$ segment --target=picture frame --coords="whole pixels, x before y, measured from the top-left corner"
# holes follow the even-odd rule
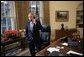
[[[57,11],[56,10],[55,15],[56,22],[67,22],[69,18],[69,11]]]

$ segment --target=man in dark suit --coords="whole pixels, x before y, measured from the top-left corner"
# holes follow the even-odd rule
[[[40,22],[35,19],[34,20],[34,15],[31,13],[28,14],[28,19],[29,19],[26,25],[26,36],[27,42],[29,46],[30,52],[32,56],[35,56],[35,48],[36,46],[37,50],[40,50],[41,46],[40,35],[39,30],[42,30],[43,27],[41,26]]]

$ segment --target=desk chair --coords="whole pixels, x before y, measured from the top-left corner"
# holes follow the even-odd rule
[[[43,28],[44,29],[40,32],[41,42],[42,46],[41,47],[42,49],[49,45],[50,43],[50,34],[51,36],[50,32],[51,32],[50,26],[48,26],[44,25]]]

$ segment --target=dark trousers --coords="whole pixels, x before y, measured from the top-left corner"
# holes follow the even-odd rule
[[[29,44],[29,48],[30,50],[31,56],[35,56],[35,47],[37,47],[37,51],[39,51],[41,47],[40,44],[36,44],[35,46],[35,44],[32,40]]]
[[[29,48],[30,50],[31,56],[35,56],[35,46],[33,41],[32,40],[29,44]]]

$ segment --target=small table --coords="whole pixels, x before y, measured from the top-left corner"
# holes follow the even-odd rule
[[[6,53],[5,46],[6,46],[13,43],[17,42],[21,42],[21,48],[23,51],[26,47],[25,42],[24,44],[25,40],[25,37],[21,37],[21,38],[14,39],[10,41],[2,43],[1,44],[2,48],[1,46],[2,50],[2,54],[4,55],[1,56],[5,56],[5,51]]]
[[[70,48],[67,46],[63,46],[61,40],[62,39],[57,39],[59,40],[55,41],[45,48],[37,53],[36,52],[36,56],[48,56],[48,53],[47,48],[52,47],[61,46],[59,47],[64,47],[64,49],[60,49],[60,53],[63,54],[64,57],[68,51],[71,50],[75,51],[76,52],[83,53],[83,47],[79,48],[81,46],[77,47]]]

